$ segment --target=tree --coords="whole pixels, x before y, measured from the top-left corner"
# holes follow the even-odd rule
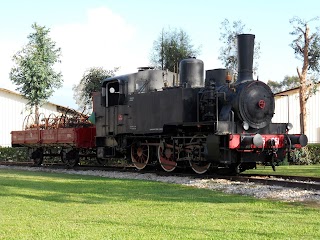
[[[171,30],[165,31],[163,28],[156,42],[155,40],[153,46],[151,57],[151,63],[158,69],[163,69],[161,70],[167,69],[173,72],[178,72],[178,65],[181,60],[187,58],[191,57],[195,57],[199,52],[199,48],[195,50],[191,42],[190,38],[186,32],[181,29],[180,30],[174,29],[176,30],[170,31]]]
[[[31,26],[35,32],[28,35],[29,42],[19,51],[13,56],[13,61],[15,62],[15,66],[10,71],[10,80],[18,86],[16,90],[20,92],[28,101],[28,105],[35,107],[36,123],[38,123],[39,107],[46,102],[53,93],[55,88],[60,88],[62,85],[62,73],[54,71],[53,67],[55,63],[60,62],[61,48],[56,48],[56,44],[49,36],[50,30],[43,26],[40,26],[35,23]]]
[[[235,21],[234,20],[231,24],[227,18],[221,23],[220,32],[220,36],[219,40],[222,41],[223,45],[220,49],[220,54],[218,59],[222,61],[225,67],[226,68],[232,70],[235,75],[237,75],[238,67],[238,56],[237,35],[242,34],[246,31],[250,33],[251,29],[246,29],[245,24],[243,24],[241,20]],[[258,64],[257,60],[259,59],[260,55],[260,42],[255,42],[254,51],[254,65],[253,70],[256,75],[258,68]]]
[[[118,68],[114,68],[113,70],[106,70],[101,67],[92,67],[85,72],[79,83],[79,84],[73,86],[74,96],[74,100],[75,98],[76,102],[80,107],[81,108],[91,110],[92,108],[92,93],[94,92],[101,91],[101,87],[102,81],[106,78],[113,77],[118,70]]]
[[[284,91],[298,87],[299,87],[299,77],[297,76],[290,76],[286,75],[284,78],[284,80],[280,82],[269,80],[268,80],[267,84],[271,89],[273,93],[276,93]]]
[[[295,53],[297,59],[302,61],[302,68],[296,68],[299,79],[299,93],[301,117],[302,122],[301,127],[301,133],[305,133],[306,129],[307,121],[307,117],[306,104],[310,96],[315,93],[316,89],[316,85],[314,84],[317,80],[317,76],[319,73],[320,68],[319,64],[320,54],[320,37],[318,32],[311,33],[309,25],[310,22],[315,21],[319,19],[318,17],[310,19],[308,21],[300,19],[299,17],[294,17],[289,21],[293,26],[293,31],[289,33],[296,37],[290,45],[293,49]]]

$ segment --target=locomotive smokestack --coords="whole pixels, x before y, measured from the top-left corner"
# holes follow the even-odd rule
[[[237,36],[238,42],[238,73],[237,82],[240,82],[244,80],[253,80],[253,61],[254,45],[254,41],[255,35],[251,34],[241,34]]]

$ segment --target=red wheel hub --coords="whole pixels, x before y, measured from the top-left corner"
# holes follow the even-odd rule
[[[143,153],[143,150],[140,146],[137,150],[137,154],[140,158],[141,157]]]
[[[258,105],[260,109],[264,109],[266,104],[264,100],[260,100],[258,103]]]

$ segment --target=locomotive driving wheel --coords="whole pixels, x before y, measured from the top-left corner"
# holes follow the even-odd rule
[[[210,168],[211,164],[212,163],[208,162],[202,154],[204,150],[204,144],[206,140],[206,136],[202,135],[196,135],[191,139],[190,143],[190,147],[189,145],[188,150],[189,163],[194,172],[198,174],[202,174],[204,173]]]
[[[161,142],[158,148],[158,159],[161,166],[163,170],[167,171],[165,172],[170,172],[174,170],[175,169],[177,165],[177,161],[178,155],[179,154],[177,150],[176,149],[174,154],[174,152],[173,145],[165,143],[166,142]]]
[[[150,151],[149,146],[147,143],[147,141],[144,142],[146,143],[136,142],[131,145],[131,159],[135,167],[140,170],[145,168],[148,163],[149,159]]]

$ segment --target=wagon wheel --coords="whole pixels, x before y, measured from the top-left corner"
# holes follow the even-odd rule
[[[172,144],[168,144],[164,142],[161,142],[158,148],[158,159],[161,166],[163,170],[167,171],[165,172],[170,172],[174,170],[175,169],[177,165],[177,161],[179,152],[176,149],[174,154],[173,146]]]
[[[61,161],[65,164],[67,164],[67,154],[65,149],[61,149],[60,154]]]
[[[149,160],[150,150],[149,146],[147,143],[147,141],[144,142],[146,143],[137,142],[132,144],[131,147],[131,159],[135,167],[140,170],[145,168]]]
[[[204,144],[203,144],[206,140],[206,136],[202,135],[196,135],[191,139],[190,144],[191,144],[189,148],[188,154],[189,160],[190,165],[194,172],[198,174],[202,174],[206,172],[212,164],[206,160],[205,157],[203,157],[201,153],[204,151]]]
[[[66,163],[67,167],[74,167],[79,164],[79,151],[77,149],[74,149],[70,150],[70,151],[66,153]]]
[[[108,160],[105,158],[97,158],[97,161],[99,165],[104,166],[107,164]]]
[[[43,160],[43,149],[41,148],[37,148],[35,151],[31,152],[31,157],[30,157],[34,164],[35,165],[40,166],[42,164]]]

